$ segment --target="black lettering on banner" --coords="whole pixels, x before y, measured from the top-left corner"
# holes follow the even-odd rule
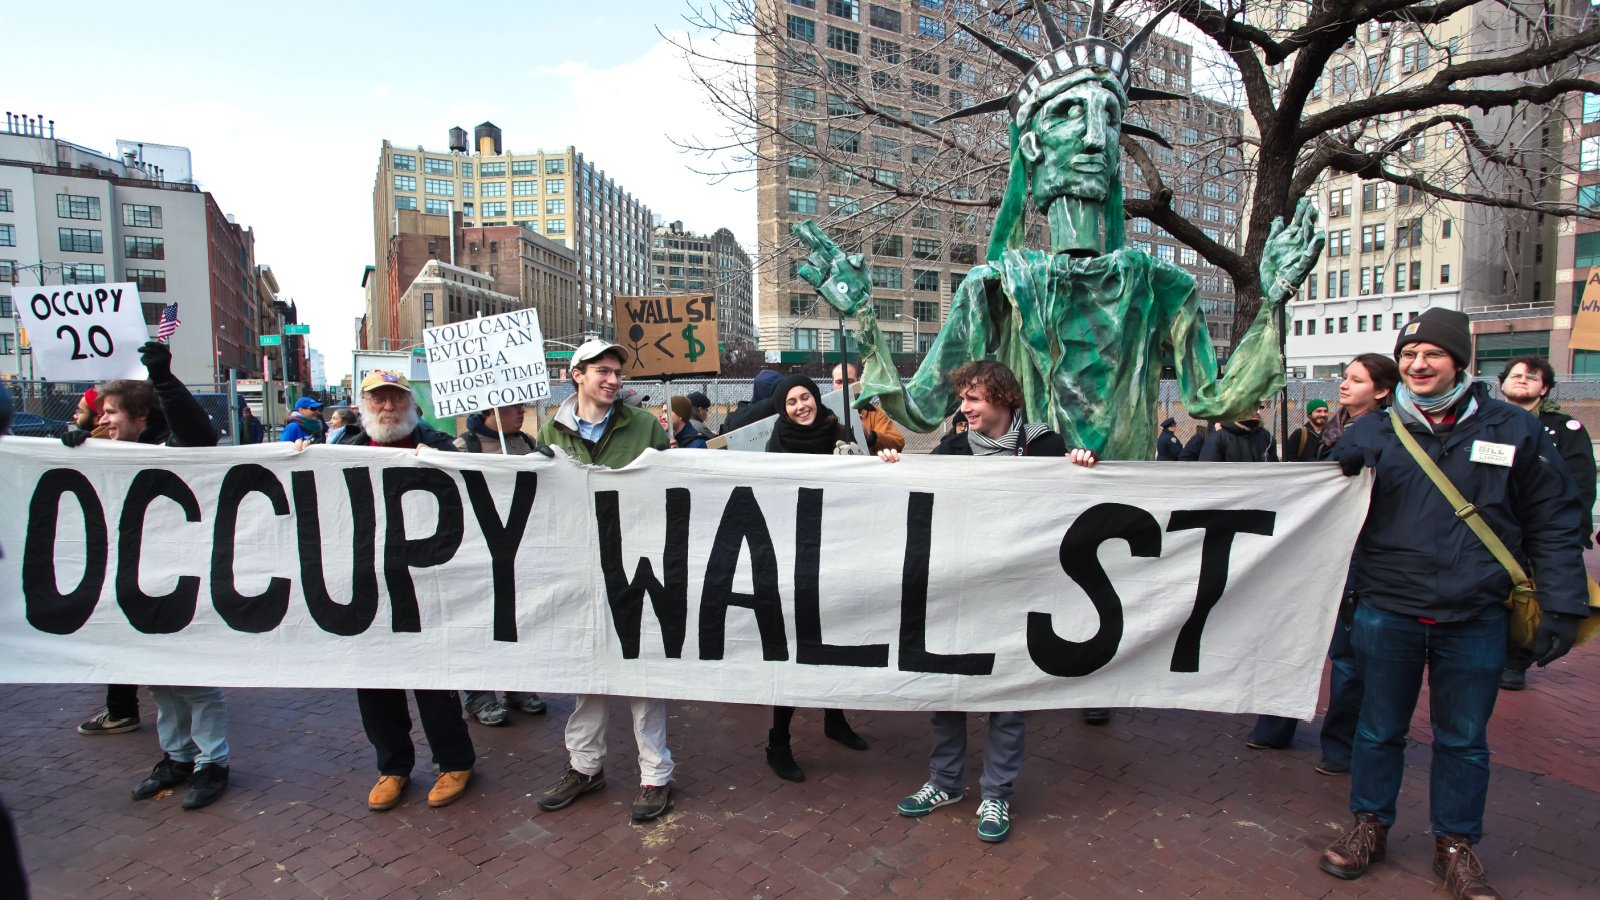
[[[797,635],[796,661],[801,664],[870,667],[887,667],[889,651],[888,644],[850,645],[831,645],[823,642],[821,631],[820,594],[820,558],[823,500],[824,490],[812,488],[800,488],[798,497],[796,519],[795,596],[795,615]]]
[[[643,600],[647,593],[661,631],[665,658],[681,659],[687,624],[688,544],[691,503],[689,489],[669,488],[666,492],[666,534],[663,552],[663,582],[657,579],[649,559],[640,557],[632,581],[628,579],[622,558],[620,514],[617,491],[600,491],[594,494],[601,564],[613,625],[625,659],[637,659],[640,654]]]
[[[353,550],[350,603],[335,603],[328,590],[324,570],[321,532],[315,474],[300,470],[290,474],[296,517],[298,551],[301,567],[301,582],[309,613],[322,631],[341,636],[358,635],[367,630],[375,619],[379,598],[376,562],[376,510],[370,470],[364,467],[352,467],[342,470],[352,514]]]
[[[27,620],[32,627],[47,633],[61,635],[72,634],[82,627],[93,613],[104,586],[109,558],[108,527],[101,501],[87,477],[75,470],[58,468],[45,472],[37,483],[29,505],[22,565],[22,589]],[[67,493],[72,495],[82,511],[84,522],[83,546],[85,555],[83,577],[72,591],[62,595],[57,582],[55,552],[61,500]]]
[[[1167,528],[1169,532],[1199,528],[1205,529],[1195,607],[1177,636],[1170,666],[1172,672],[1198,672],[1201,637],[1209,614],[1221,598],[1227,583],[1232,543],[1236,534],[1247,533],[1270,536],[1274,532],[1275,512],[1266,510],[1174,510]]]
[[[990,675],[993,670],[995,655],[991,653],[942,654],[927,651],[927,600],[931,546],[931,530],[934,493],[914,492],[909,496],[906,532],[906,546],[903,569],[898,670],[963,675]]]
[[[763,515],[750,486],[735,487],[724,509],[708,561],[700,607],[699,628],[700,658],[704,660],[723,660],[727,608],[734,605],[752,610],[755,616],[765,661],[783,661],[789,658],[775,550]],[[753,593],[743,594],[732,589],[742,550],[746,544],[750,550]]]
[[[432,469],[390,468],[383,471],[386,523],[386,542],[384,550],[384,572],[391,605],[393,632],[420,632],[421,625],[416,592],[410,569],[437,566],[451,559],[461,544],[464,530],[464,518],[461,497],[453,481],[443,471]],[[439,508],[436,528],[433,534],[412,540],[406,537],[403,502],[406,493],[424,491],[434,496]]]
[[[211,586],[212,602],[220,617],[234,630],[249,633],[269,632],[280,624],[287,610],[291,585],[289,578],[273,576],[262,594],[244,595],[237,590],[234,569],[236,554],[235,542],[240,505],[249,493],[261,493],[269,499],[275,516],[284,516],[289,514],[288,500],[281,482],[268,468],[256,464],[244,464],[229,468],[220,487],[211,558]]]
[[[156,499],[164,497],[177,503],[183,511],[187,522],[200,522],[200,509],[196,497],[184,481],[173,471],[146,468],[135,476],[127,492],[119,523],[118,550],[118,567],[115,582],[118,603],[130,623],[136,630],[146,634],[169,634],[179,632],[191,622],[196,608],[201,578],[193,575],[181,575],[174,590],[165,595],[153,596],[145,593],[139,584],[139,569],[142,557],[143,530],[148,509]]]
[[[1053,629],[1051,613],[1028,613],[1026,634],[1030,658],[1045,673],[1060,677],[1079,677],[1088,675],[1108,664],[1117,653],[1124,630],[1123,603],[1098,559],[1098,548],[1109,539],[1125,539],[1133,557],[1158,557],[1161,552],[1161,529],[1149,512],[1134,506],[1104,502],[1088,509],[1073,522],[1062,539],[1059,556],[1063,571],[1085,591],[1099,618],[1099,629],[1086,641],[1071,641],[1060,638]]]
[[[537,492],[538,474],[522,470],[516,473],[510,510],[504,523],[499,520],[494,495],[489,489],[484,472],[464,469],[462,475],[473,510],[491,557],[493,608],[492,636],[495,641],[517,642],[515,564],[517,551],[523,538]]]

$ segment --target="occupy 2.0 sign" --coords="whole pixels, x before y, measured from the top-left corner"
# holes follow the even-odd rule
[[[43,285],[18,298],[17,308],[28,335],[39,374],[56,381],[97,381],[144,376],[137,349],[150,338],[136,285],[130,282],[79,286]]]

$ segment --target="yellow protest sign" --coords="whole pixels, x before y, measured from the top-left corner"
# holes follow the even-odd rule
[[[1569,345],[1572,349],[1600,350],[1600,268],[1591,268],[1585,273],[1583,287],[1579,297],[1579,303],[1574,320]]]

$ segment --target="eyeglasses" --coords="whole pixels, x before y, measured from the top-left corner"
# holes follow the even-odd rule
[[[1412,364],[1420,357],[1427,364],[1431,366],[1440,364],[1451,358],[1448,352],[1440,350],[1430,350],[1420,353],[1414,350],[1407,349],[1400,352],[1398,359],[1402,365]]]
[[[620,380],[626,376],[622,369],[606,367],[591,367],[585,370],[603,379],[609,378],[615,376]]]

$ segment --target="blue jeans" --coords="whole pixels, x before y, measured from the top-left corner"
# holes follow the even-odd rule
[[[1507,636],[1506,611],[1498,605],[1473,621],[1435,624],[1359,604],[1355,613],[1353,642],[1366,684],[1353,748],[1350,810],[1374,813],[1385,827],[1393,824],[1405,763],[1405,741],[1426,668],[1430,690],[1430,720],[1434,734],[1430,778],[1430,828],[1436,836],[1457,835],[1476,843],[1481,837],[1490,773],[1486,729],[1499,692],[1499,675],[1505,661]]]
[[[1358,721],[1364,687],[1361,672],[1352,643],[1352,626],[1341,618],[1334,630],[1328,653],[1330,665],[1328,706],[1320,735],[1322,762],[1346,766],[1351,763],[1352,745]],[[1248,738],[1252,742],[1279,749],[1287,748],[1294,738],[1299,720],[1286,717],[1261,715]]]
[[[227,714],[223,691],[216,687],[160,686],[151,685],[149,689],[157,709],[157,727],[159,743],[167,754],[177,761],[228,766],[231,752],[226,737]]]

